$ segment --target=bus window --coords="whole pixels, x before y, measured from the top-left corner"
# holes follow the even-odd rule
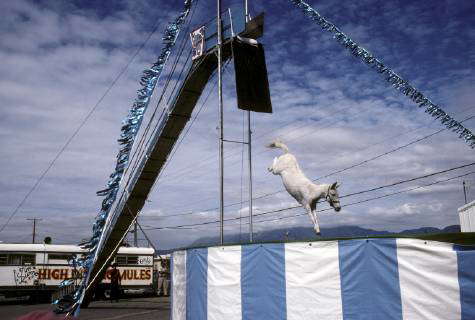
[[[127,264],[131,265],[132,264],[138,264],[138,256],[127,256]]]
[[[63,254],[49,254],[48,256],[50,260],[60,260],[69,261],[67,260],[71,259],[71,255]]]
[[[22,265],[34,265],[35,263],[35,255],[22,255]]]
[[[68,261],[71,260],[72,255],[70,254],[48,254],[48,262],[51,264],[63,265],[67,265],[69,264]]]
[[[0,254],[0,265],[7,265],[8,263],[8,255],[6,254]]]
[[[137,265],[138,263],[138,256],[116,256],[115,262],[120,266],[123,265]]]
[[[9,257],[9,265],[34,265],[35,263],[35,255],[25,254],[10,254]]]
[[[126,265],[127,263],[127,257],[125,256],[117,256],[115,260],[118,265]]]

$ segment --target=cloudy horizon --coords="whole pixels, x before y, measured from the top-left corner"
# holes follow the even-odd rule
[[[157,24],[157,30],[135,58],[40,184],[0,235],[2,242],[30,242],[32,217],[40,218],[37,227],[37,241],[51,235],[55,243],[76,243],[91,236],[91,227],[102,201],[94,193],[102,189],[115,165],[121,122],[134,100],[142,70],[154,63],[159,53],[164,27],[182,10],[182,3],[120,0],[94,3],[20,0],[0,4],[5,15],[0,24],[1,35],[0,54],[2,58],[0,96],[1,106],[0,225],[4,223],[32,186]],[[266,11],[265,34],[261,40],[265,47],[274,114],[252,114],[254,197],[273,194],[254,201],[253,212],[260,213],[293,206],[297,203],[283,190],[280,178],[267,172],[267,167],[279,152],[267,149],[264,145],[277,138],[282,139],[296,156],[302,169],[311,180],[324,176],[318,183],[341,182],[340,194],[344,195],[424,175],[473,162],[474,151],[458,135],[447,130],[417,142],[413,142],[440,130],[443,126],[386,83],[379,75],[353,57],[288,1],[275,2],[251,1],[251,14]],[[308,2],[324,16],[458,120],[475,115],[473,76],[475,61],[475,25],[471,23],[474,7],[469,1],[441,1],[429,4],[373,0],[343,3],[325,0]],[[217,97],[213,78],[207,86],[193,114],[196,119],[156,184],[138,220],[159,249],[182,247],[204,236],[219,235],[216,223],[181,230],[173,227],[213,221],[218,218],[218,125]],[[458,224],[457,208],[463,205],[462,179],[472,186],[475,180],[472,174],[427,187],[422,186],[475,171],[473,166],[379,191],[341,199],[343,205],[411,188],[420,188],[392,196],[345,207],[338,213],[325,211],[320,214],[321,228],[348,225],[391,231]],[[225,205],[247,201],[247,155],[240,144],[225,144]],[[245,113],[236,108],[233,66],[231,62],[224,71],[225,138],[242,141]],[[256,231],[311,225],[306,215],[280,220],[276,218],[304,213],[301,208],[259,216],[254,227]],[[226,207],[226,218],[244,218],[226,223],[225,233],[247,233],[248,203]],[[214,4],[199,0],[191,28],[213,17]],[[150,119],[160,93],[158,89],[145,118]],[[468,128],[475,131],[475,119],[463,123]],[[169,63],[158,88],[162,88],[170,67]],[[474,187],[469,189],[469,201],[475,198]],[[240,1],[224,1],[225,6]],[[329,205],[321,204],[318,209],[326,209]],[[354,168],[340,171],[362,162]],[[183,65],[180,59],[177,70]]]

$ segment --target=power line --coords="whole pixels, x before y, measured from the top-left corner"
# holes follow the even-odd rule
[[[387,194],[379,196],[358,201],[347,204],[341,207],[346,207],[355,205],[372,201],[392,196],[413,191],[419,189],[449,181],[464,177],[475,173],[475,171],[453,177],[427,184],[420,186],[415,187],[402,190]],[[274,213],[297,208],[299,207],[288,207],[290,208],[285,208],[273,211],[266,212],[265,214]],[[332,210],[334,208],[325,208],[327,209],[317,210],[317,212],[321,212],[328,211]],[[299,214],[289,217],[285,217],[289,218],[306,215],[304,214]],[[264,222],[276,220],[282,220],[278,218],[277,219],[262,221],[263,220],[257,222]]]
[[[168,79],[157,104],[156,111],[165,94],[168,87],[169,82],[170,78],[171,80],[172,74]],[[146,151],[146,147],[142,152],[137,158],[134,167],[132,167],[132,173],[136,168],[139,163],[139,161]],[[159,119],[155,125],[153,132],[155,132],[161,123],[162,116],[164,115],[165,109],[164,107],[161,115]],[[187,58],[185,65],[183,65],[180,72],[180,76],[185,68],[188,61],[191,55],[191,51]],[[145,143],[146,146],[148,146],[153,136],[154,135],[150,135]],[[195,71],[204,61],[203,59],[195,67]],[[151,125],[153,118],[152,118],[147,127],[147,131]],[[132,175],[130,175],[126,184],[127,186],[130,181]],[[154,181],[154,187],[157,182],[159,177]],[[193,72],[191,69],[193,66],[193,64],[190,68],[189,72]],[[146,131],[142,136],[143,138],[146,134]],[[169,162],[169,161],[165,165],[165,169]],[[178,57],[175,62],[178,62]],[[184,46],[183,46],[181,51],[183,50]],[[175,65],[173,71],[173,73],[175,69]],[[154,111],[153,117],[155,115]],[[191,23],[191,19],[190,21],[189,23]],[[202,106],[203,108],[204,102]],[[163,171],[164,169],[162,169],[162,173]]]
[[[401,184],[410,182],[422,179],[441,174],[460,169],[474,165],[475,165],[475,161],[471,163],[452,168],[444,170],[439,171],[434,173],[428,174],[418,177],[405,180],[389,184],[374,188],[361,191],[353,193],[351,193],[341,197],[340,198],[348,197],[365,193],[370,192],[376,191],[384,188],[391,187]]]
[[[337,170],[323,176],[311,180],[316,181],[333,175],[339,173],[346,171],[370,162],[387,155],[400,150],[411,145],[421,141],[429,138],[448,129],[443,128],[423,137],[411,141],[401,146],[395,148],[383,153],[377,155],[371,158],[362,161],[345,168]],[[286,190],[281,188],[280,190],[263,194],[252,199],[257,200],[277,194]],[[173,214],[174,215],[167,215],[166,217],[180,216],[185,215],[190,215],[195,213],[195,210],[190,212]],[[218,209],[215,207],[204,209],[205,210],[199,210],[200,213],[212,211]],[[225,205],[225,207],[230,207],[241,204],[242,201]],[[475,117],[475,115],[465,118],[461,123],[469,120]]]
[[[445,182],[464,177],[475,173],[475,171],[438,181],[423,185],[394,192],[379,196],[358,201],[344,205],[342,205],[342,208],[376,200],[383,198],[405,193],[426,187]],[[155,227],[145,230],[152,230],[175,229],[194,229],[193,227],[217,223],[220,221],[216,220],[206,222],[193,224],[163,227]],[[294,209],[300,208],[302,206],[298,205],[259,213],[258,213],[253,216],[262,216]],[[254,223],[259,223],[275,221],[298,217],[307,215],[307,213],[303,213],[294,215],[291,216],[281,217],[265,220],[254,221]],[[240,219],[240,217],[231,218],[225,219],[225,221],[235,221]],[[333,208],[327,208],[325,209],[317,210],[317,212],[323,212],[333,210]],[[233,226],[237,226],[237,224],[228,225],[228,223],[227,227]]]
[[[419,142],[429,138],[448,129],[444,128],[433,133],[403,145],[384,153],[378,155],[372,158],[367,159],[353,165],[330,173],[324,176],[321,176],[312,180],[314,181],[328,177],[360,166],[367,163],[392,153],[400,150],[411,145]],[[283,192],[286,189],[281,189],[277,191],[264,194],[252,199],[256,200],[270,196]],[[237,202],[226,205],[226,207],[233,206],[241,204],[241,202]],[[471,119],[475,117],[475,116],[471,116],[459,122],[462,123]],[[378,142],[378,144],[384,142],[386,139],[385,140]],[[263,153],[266,151],[261,151],[258,155]],[[201,202],[205,201],[210,199],[203,199]],[[467,108],[462,111],[464,111],[471,108]],[[414,131],[412,128],[409,132]],[[212,207],[211,210],[215,210]],[[209,211],[208,209],[203,211]]]
[[[182,40],[179,47],[180,48],[178,52],[172,65],[171,71],[169,72],[161,93],[160,97],[157,102],[156,106],[144,131],[142,134],[138,144],[133,153],[131,159],[135,159],[132,165],[128,165],[124,173],[124,176],[130,171],[134,172],[139,163],[139,161],[147,150],[143,147],[149,144],[152,135],[149,136],[146,142],[145,141],[150,128],[156,115],[160,105],[166,93],[171,80],[174,74],[179,61],[183,53],[185,47],[186,41],[186,36],[183,36]],[[189,31],[191,22],[198,6],[199,0],[193,8],[189,21],[187,23],[187,28],[185,34]],[[155,131],[164,115],[166,110],[165,106],[158,118],[157,123],[154,128],[153,132]],[[188,62],[191,52],[190,53],[187,58],[185,63],[182,67],[182,72],[185,67],[187,62]],[[130,182],[131,176],[129,176],[127,180],[126,185]],[[138,154],[137,158],[135,156]]]
[[[434,173],[421,176],[396,182],[373,188],[341,196],[339,198],[344,198],[369,192],[373,192],[385,188],[391,187],[405,183],[411,182],[433,176],[464,168],[475,165],[475,161],[471,163],[452,168],[439,171]],[[287,207],[261,213],[256,214],[253,216],[259,216],[265,214],[267,214],[284,211],[301,207],[299,204],[295,206]],[[207,224],[216,223],[220,221],[216,220],[202,223],[203,225]],[[447,181],[468,175],[475,172],[470,172],[470,173],[459,176],[450,179],[445,181]],[[351,205],[367,202],[367,200],[352,203]],[[224,221],[230,221],[239,219],[241,218],[232,218]],[[318,210],[318,212],[330,210],[333,208],[328,208],[330,209]],[[373,199],[373,200],[382,198],[387,196],[381,196]],[[162,228],[156,228],[149,229],[147,230],[161,229]],[[393,194],[398,194],[403,192],[397,192]],[[195,225],[201,225],[200,223]],[[170,217],[169,215],[165,217]],[[184,226],[189,226],[188,224]],[[167,226],[163,228],[168,228]]]
[[[312,179],[314,181],[332,176],[336,174],[341,173],[368,163],[375,160],[400,150],[414,144],[427,139],[435,135],[445,131],[448,128],[444,128],[434,132],[430,134],[409,142],[403,145],[397,147],[388,151],[377,155],[373,157],[369,158],[347,167],[334,171],[322,176]],[[261,199],[285,191],[285,189],[281,189],[281,190],[261,195],[254,199]],[[461,123],[469,120],[475,117],[475,115],[464,119]]]
[[[199,165],[192,168],[194,169],[184,168],[178,169],[177,171],[166,175],[161,179],[172,178],[175,180],[184,176],[185,176],[191,172],[194,172],[197,167],[205,166],[211,163],[210,160],[214,157],[209,157],[204,159],[197,163]],[[319,130],[328,128],[333,124],[343,121],[345,118],[341,119],[338,119],[314,130],[311,134],[315,133]],[[282,130],[282,126],[277,129],[270,130],[254,138],[257,140],[260,139],[278,130]],[[420,129],[421,128],[425,127],[425,125],[412,129],[405,132],[401,133],[389,138],[388,139],[397,137]],[[291,129],[291,130],[284,133],[287,135],[301,128],[310,126],[313,124],[304,124]],[[239,152],[231,152],[224,158],[226,159],[237,156]],[[288,139],[288,141],[292,141],[303,136],[307,135],[309,134],[305,133]],[[336,113],[340,113],[348,109],[352,109],[352,106],[333,111]],[[319,122],[327,118],[335,116],[333,114],[320,118]],[[358,116],[362,115],[361,111],[351,115],[351,117]],[[297,120],[288,122],[284,127],[299,121]],[[461,112],[471,109],[471,106],[462,110]],[[265,150],[256,154],[261,154],[267,151]],[[379,142],[373,145],[381,143],[386,140],[382,140],[384,141]],[[236,160],[234,163],[235,164],[239,163]],[[282,137],[282,134],[276,138]],[[469,120],[470,119],[466,119],[462,122]],[[371,147],[372,145],[368,146]]]
[[[156,115],[161,102],[165,94],[171,79],[172,78],[179,60],[184,50],[185,42],[186,37],[183,37],[181,47],[173,64],[171,72],[169,73],[161,94],[159,98],[153,113],[149,121],[131,158],[130,163],[127,167],[124,173],[124,177],[130,170],[133,173],[139,164],[139,161],[147,150],[146,147],[142,149],[143,146],[148,146],[151,139],[153,135],[150,135],[146,141],[146,137]],[[134,175],[130,174],[126,181],[121,195],[116,202],[121,202],[124,196],[128,186]],[[165,113],[166,108],[164,108],[161,113],[153,130],[155,132],[160,123]],[[188,30],[196,9],[197,5],[196,5],[193,10],[190,18],[187,23],[188,25],[187,30]],[[186,63],[182,66],[182,70],[186,67]],[[139,156],[135,157],[136,153]],[[203,62],[201,60],[200,64]]]
[[[357,152],[363,151],[385,142],[388,140],[393,140],[393,139],[406,134],[419,130],[427,126],[423,125],[418,127],[417,127],[401,133],[391,136],[385,138],[377,142],[372,143],[365,146],[356,150],[353,150],[352,153]],[[240,204],[241,204],[245,203],[241,200],[240,202],[232,203],[225,206],[227,207],[232,206]],[[351,152],[344,152],[342,153],[334,156],[337,157],[342,157]],[[211,199],[213,198],[207,198],[197,201],[199,202],[203,202]],[[318,164],[323,163],[326,161],[322,161],[315,163]],[[281,192],[284,190],[281,190],[275,193]],[[194,202],[195,205],[197,202]],[[254,198],[252,199],[256,199],[258,198]]]
[[[187,130],[178,143],[175,147],[170,159],[167,163],[168,164],[175,153],[180,146],[182,141],[184,140],[193,125],[195,121],[198,117],[203,108],[205,107],[208,100],[212,92],[211,88],[206,98],[201,105],[197,113],[191,122],[187,129]],[[137,220],[138,215],[134,217],[129,207],[125,201],[125,205],[129,214],[133,219],[134,221],[138,221]],[[154,248],[156,251],[156,249],[153,245],[153,244],[148,237],[141,225],[137,223],[142,232],[149,242]],[[130,181],[130,177],[126,184],[119,200],[119,203],[126,192],[127,188],[127,187]],[[155,185],[155,182],[159,180],[155,178],[154,186],[153,184],[152,189]],[[166,164],[165,167],[162,169],[162,173],[165,168],[166,168]],[[197,68],[200,66],[198,65],[195,67]],[[226,68],[227,64],[223,67]],[[203,59],[200,63],[200,65],[203,61]],[[148,140],[147,143],[148,145]],[[130,224],[129,227],[130,229]]]
[[[471,172],[466,174],[444,180],[408,189],[403,190],[380,196],[359,201],[347,204],[341,207],[346,207],[363,203],[376,200],[387,197],[397,195],[403,193],[409,192],[414,190],[441,183],[445,182],[466,176],[470,174],[474,174],[475,172]],[[254,221],[254,223],[260,223],[271,222],[288,219],[295,218],[308,215],[306,213],[302,213],[293,215],[262,220]],[[254,216],[265,215],[299,208],[302,206],[294,206],[290,207],[259,213]],[[186,227],[171,227],[167,229],[199,229],[188,226]],[[326,208],[328,209],[317,210],[317,212],[329,211],[334,208]],[[224,227],[232,227],[237,226],[237,224],[229,224]],[[232,218],[225,221],[237,220],[237,218]],[[208,226],[207,228],[211,227],[216,228],[216,226]],[[243,223],[248,225],[248,222]],[[199,226],[199,224],[196,225]]]
[[[215,81],[212,88],[209,90],[208,94],[198,110],[198,111],[188,127],[184,134],[181,138],[177,145],[174,149],[172,154],[171,154],[170,158],[167,162],[164,167],[161,171],[161,173],[163,173],[173,158],[175,154],[188,134],[196,120],[205,106],[215,87],[217,83],[216,81]],[[224,70],[226,69],[229,63],[229,60],[224,66]],[[161,176],[159,176],[156,181],[159,181],[160,177]],[[211,76],[214,77],[215,73]]]
[[[207,161],[212,158],[211,157],[201,161],[201,165],[196,165],[191,169],[185,170],[180,173],[164,175],[164,177],[158,183],[162,183],[164,178],[172,178],[176,181],[184,178],[191,172],[195,172],[197,168],[207,165],[212,162]],[[340,119],[333,122],[327,123],[325,126],[317,128],[312,134],[316,133],[316,131],[324,129],[329,127],[333,124],[341,121],[344,119]],[[237,155],[239,153],[234,153],[230,152],[225,158],[226,159],[231,158]],[[245,203],[242,201],[237,202],[230,204],[224,206],[228,207]],[[213,198],[209,198],[205,199],[202,199],[194,203],[195,204],[200,202],[204,202],[209,200]],[[255,154],[258,155],[268,151],[264,150],[262,151]],[[279,130],[277,129],[266,132],[267,135],[273,131]],[[205,209],[204,211],[214,210],[216,208]],[[291,141],[301,136],[298,136],[288,140]],[[199,176],[206,174],[204,171],[203,173],[198,175]],[[356,113],[357,116],[361,115],[361,113]],[[233,162],[233,164],[237,164],[240,162]],[[259,197],[252,199],[259,199]],[[291,132],[297,130],[291,130]],[[263,135],[259,136],[262,137]]]
[[[177,144],[174,148],[167,162],[166,162],[159,175],[155,180],[149,193],[149,194],[152,193],[155,188],[159,182],[160,177],[163,173],[173,158],[175,154],[188,134],[197,118],[198,118],[201,112],[207,105],[206,105],[210,96],[213,91],[213,89],[216,85],[217,84],[216,80],[215,80],[212,88],[209,90],[207,95],[205,99],[201,104],[196,114],[193,118],[190,124],[187,128],[185,132],[181,137]],[[213,79],[216,73],[211,74],[211,79]],[[223,67],[226,68],[228,64],[228,63]],[[195,67],[195,69],[199,67],[199,65]],[[203,60],[199,63],[201,64],[204,60]]]
[[[124,67],[114,79],[100,98],[79,125],[76,129],[49,164],[48,166],[42,173],[24,197],[10,215],[6,222],[3,225],[0,230],[0,234],[9,223],[40,183],[56,162],[61,155],[66,149],[70,144],[93,114],[99,105],[122,76],[129,67],[135,58],[145,46],[146,44],[159,27],[160,22],[157,22],[145,40],[141,45],[135,52],[129,60]]]
[[[191,169],[187,167],[187,168],[178,169],[177,171],[164,176],[162,179],[169,179],[173,178],[174,180],[182,178],[187,176],[191,172],[196,172],[196,168],[202,167],[210,164],[214,162],[213,157],[209,157],[200,161]],[[328,128],[332,125],[342,121],[346,118],[342,118],[331,122],[327,122],[325,125],[314,130],[311,134],[313,134],[320,130]],[[266,136],[276,131],[281,129],[281,126],[279,128],[267,131],[267,132],[256,137],[254,141],[261,139]],[[233,158],[239,155],[239,151],[231,152],[226,155],[225,159]],[[311,126],[313,124],[307,124],[296,127],[298,128],[293,128],[289,131],[284,134],[288,134],[302,128],[307,126]],[[361,116],[362,114],[360,111],[351,115],[351,117],[356,116]],[[333,115],[320,118],[319,122],[327,118],[333,117]],[[232,162],[231,166],[239,164],[239,160]],[[292,141],[300,137],[300,135],[287,140]],[[263,153],[267,150],[263,150],[255,154],[258,155]],[[351,108],[347,107],[338,111],[343,111]],[[299,121],[293,121],[290,123],[297,122]],[[281,137],[281,135],[277,137]],[[202,175],[206,173],[200,174]]]

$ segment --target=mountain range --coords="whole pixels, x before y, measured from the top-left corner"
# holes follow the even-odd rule
[[[403,235],[449,233],[455,233],[460,232],[460,225],[451,225],[441,229],[433,227],[422,227],[415,229],[410,229],[399,232],[394,232],[369,229],[356,226],[347,225],[330,228],[321,228],[322,236],[316,236],[312,227],[296,227],[283,229],[279,229],[257,232],[254,235],[254,242],[290,241],[305,241],[325,239],[340,238],[368,237],[386,235]],[[186,247],[202,247],[219,245],[219,236],[211,236],[209,237],[201,237]],[[240,234],[225,234],[224,240],[225,244],[230,244],[247,243],[249,238],[247,233]],[[165,254],[175,250],[159,250],[159,254]]]

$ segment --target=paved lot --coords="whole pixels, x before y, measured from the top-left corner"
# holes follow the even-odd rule
[[[123,299],[118,303],[112,303],[104,301],[97,301],[90,304],[89,308],[81,310],[79,319],[84,320],[108,320],[123,319],[146,320],[168,320],[170,308],[168,297],[148,297],[146,298],[136,297],[132,298]],[[44,304],[30,305],[18,303],[19,304],[0,304],[0,319],[5,320],[15,319],[22,315],[26,314],[33,311],[42,310],[53,310],[52,306],[48,304]]]

